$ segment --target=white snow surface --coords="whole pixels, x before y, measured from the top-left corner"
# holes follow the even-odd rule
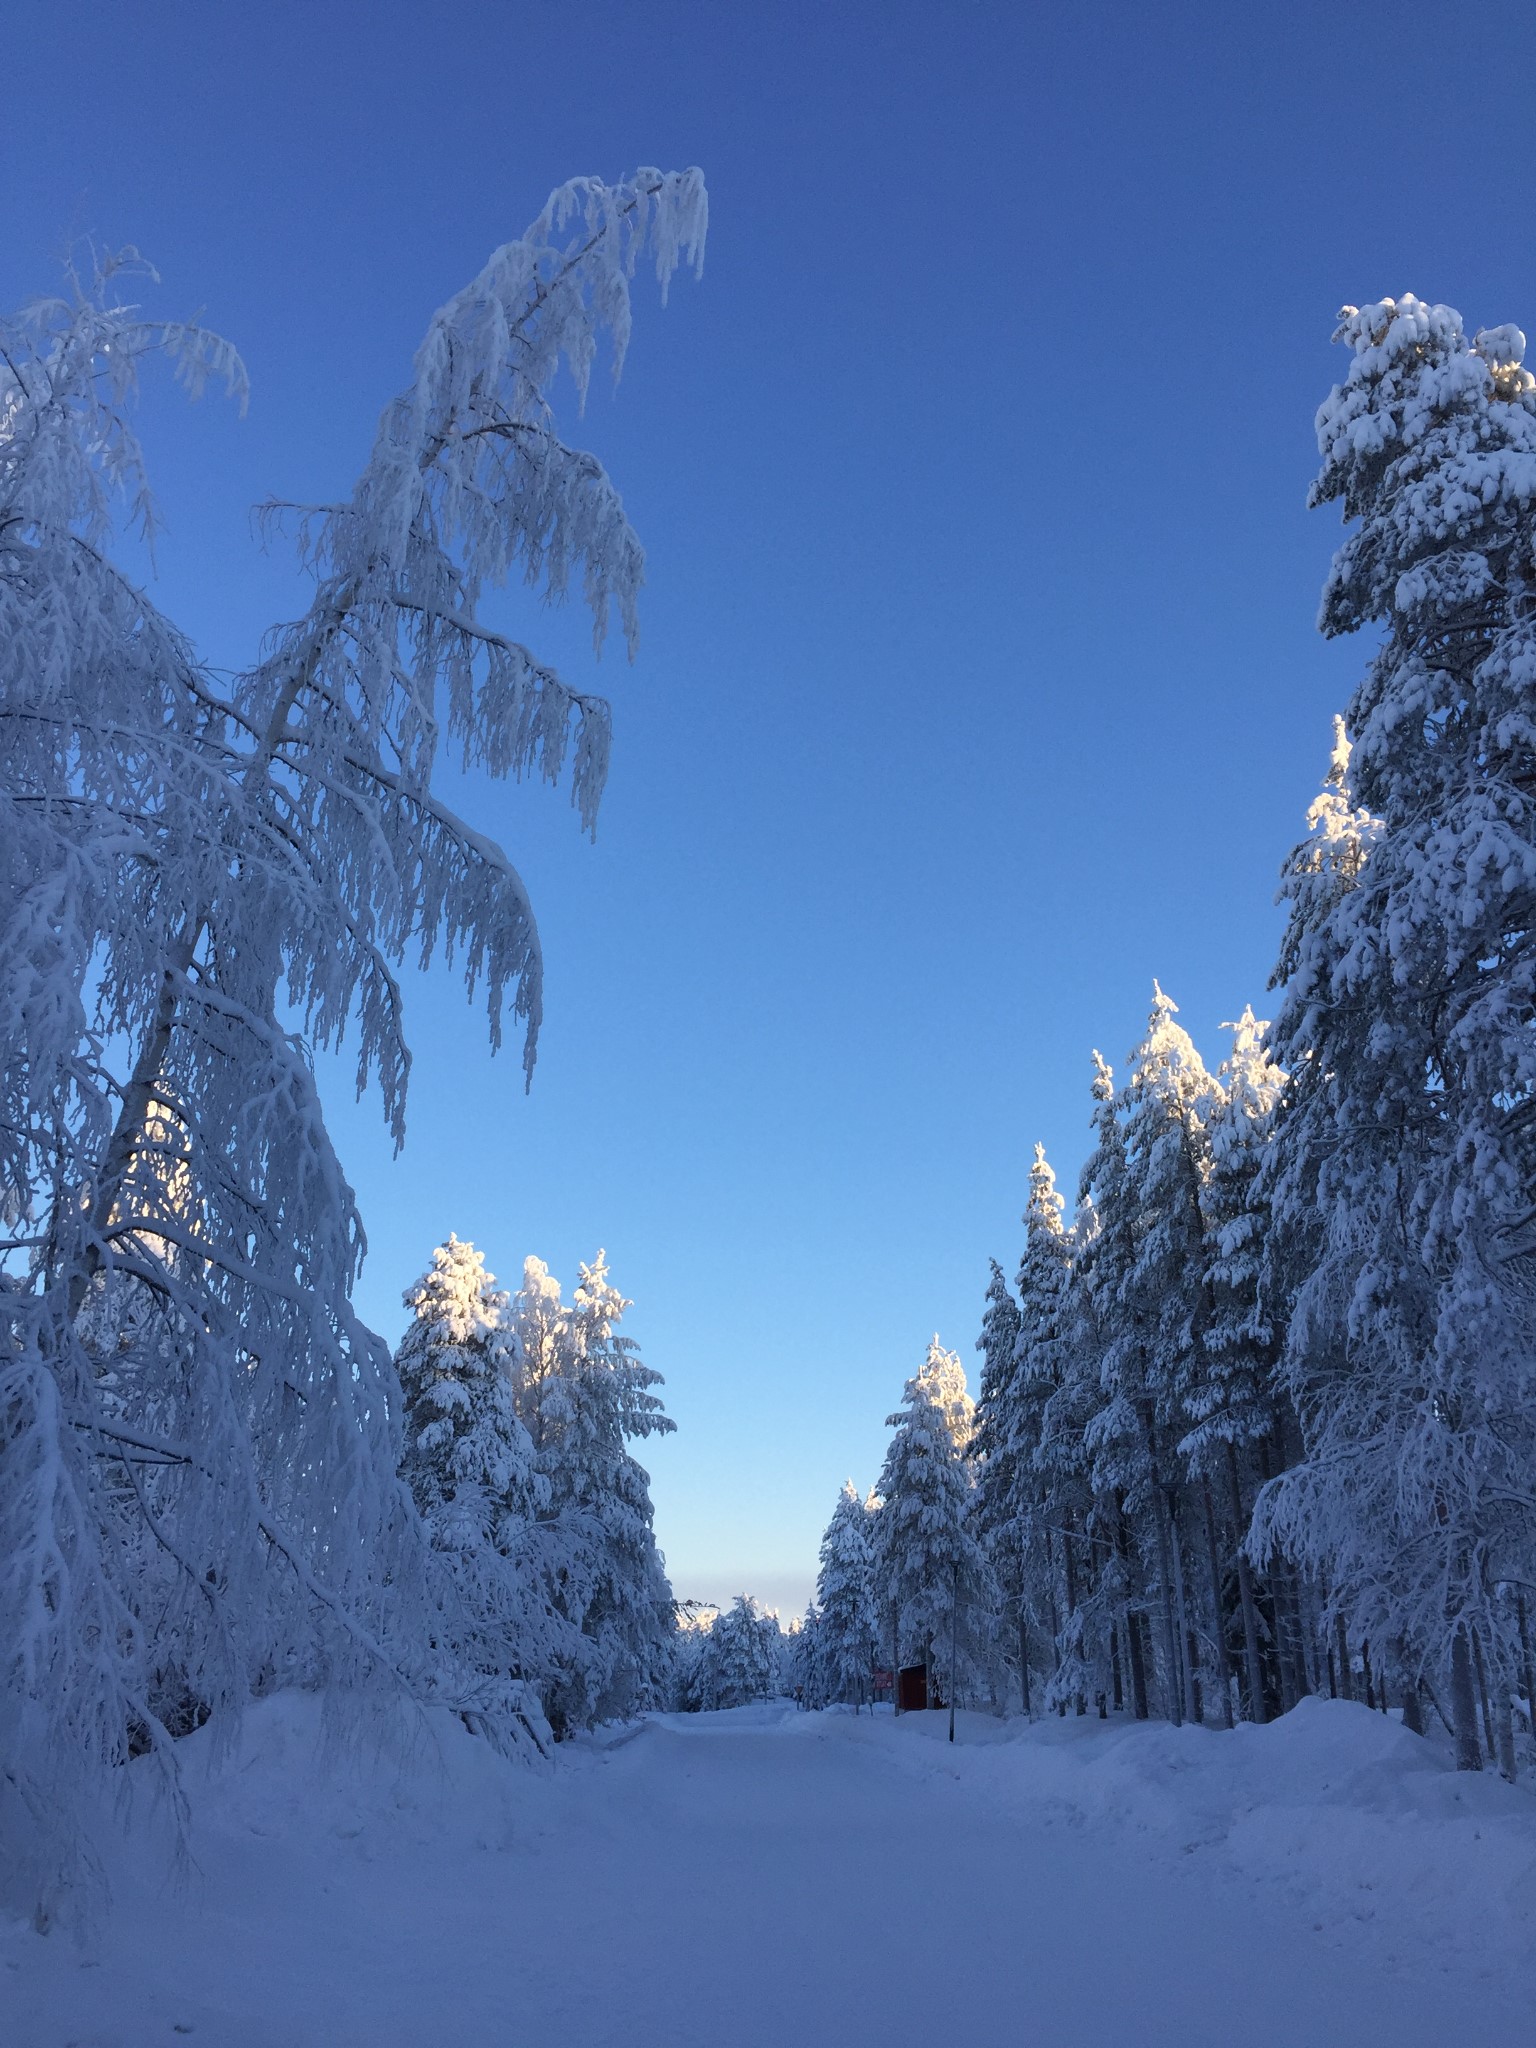
[[[452,1718],[394,1718],[371,1741],[326,1735],[316,1699],[288,1693],[254,1707],[233,1753],[219,1754],[205,1732],[184,1744],[196,1868],[166,1879],[167,1818],[143,1811],[113,1852],[114,1904],[93,1949],[0,1922],[0,2039],[10,2048],[144,2048],[187,2038],[225,2048],[759,2048],[892,2038],[1068,2048],[1210,2048],[1530,2039],[1536,1971],[1536,1800],[1490,1777],[1456,1776],[1439,1748],[1360,1706],[1309,1700],[1275,1726],[1224,1732],[1072,1719],[1028,1725],[963,1714],[951,1749],[944,1714],[864,1717],[771,1703],[700,1716],[658,1715],[569,1744],[544,1772],[506,1763]]]

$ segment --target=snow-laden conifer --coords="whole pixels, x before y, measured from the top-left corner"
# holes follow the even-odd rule
[[[870,1673],[878,1659],[878,1622],[869,1513],[851,1479],[846,1482],[821,1543],[812,1643],[808,1645],[812,1704],[852,1703],[856,1708],[869,1698]]]
[[[1103,1495],[1096,1486],[1087,1430],[1102,1404],[1101,1347],[1086,1303],[1073,1299],[1077,1255],[1092,1241],[1096,1223],[1090,1201],[1070,1234],[1063,1225],[1064,1205],[1042,1147],[1037,1147],[1026,1214],[1026,1243],[1019,1276],[1021,1319],[1017,1384],[1022,1548],[1038,1587],[1033,1604],[1036,1629],[1048,1622],[1052,1656],[1044,1703],[1062,1710],[1069,1701],[1082,1714],[1090,1697],[1110,1689],[1112,1601],[1120,1583],[1109,1568]]]
[[[452,1236],[433,1253],[432,1265],[403,1297],[414,1316],[394,1357],[402,1392],[402,1470],[448,1583],[441,1604],[444,1635],[458,1631],[460,1652],[474,1667],[510,1682],[506,1696],[524,1726],[543,1719],[537,1692],[570,1647],[545,1592],[537,1522],[549,1504],[549,1482],[536,1468],[533,1445],[515,1410],[505,1292],[497,1290],[478,1250]]]
[[[730,1606],[715,1617],[702,1642],[694,1683],[697,1708],[708,1711],[733,1708],[776,1697],[782,1689],[782,1632],[776,1615],[763,1610],[753,1596],[738,1594]]]
[[[535,1471],[533,1445],[514,1408],[512,1379],[504,1367],[506,1294],[497,1289],[476,1247],[452,1236],[434,1252],[431,1266],[403,1297],[413,1317],[395,1355],[402,1393],[402,1469],[423,1517],[453,1522],[468,1518],[494,1543],[498,1526],[506,1516],[526,1523],[548,1502],[548,1483]]]
[[[1161,990],[1156,988],[1147,1034],[1133,1054],[1130,1081],[1117,1095],[1109,1067],[1095,1054],[1096,1148],[1084,1168],[1082,1192],[1094,1215],[1093,1239],[1082,1248],[1080,1279],[1088,1328],[1099,1355],[1102,1399],[1083,1432],[1095,1491],[1111,1495],[1134,1529],[1148,1594],[1157,1602],[1160,1677],[1167,1710],[1176,1721],[1195,1711],[1195,1675],[1190,1645],[1190,1605],[1182,1529],[1180,1473],[1173,1445],[1184,1432],[1179,1397],[1188,1377],[1192,1340],[1190,1287],[1200,1283],[1204,1253],[1198,1229],[1199,1176],[1185,1122],[1209,1093],[1209,1077]]]
[[[1143,1361],[1141,1375],[1160,1573],[1165,1581],[1165,1614],[1171,1611],[1185,1715],[1200,1718],[1196,1687],[1201,1662],[1206,1663],[1229,1715],[1228,1668],[1212,1502],[1202,1480],[1188,1486],[1177,1447],[1186,1432],[1190,1401],[1198,1400],[1207,1372],[1206,1336],[1211,1310],[1205,1283],[1206,1237],[1204,1198],[1209,1169],[1208,1120],[1220,1102],[1220,1091],[1188,1034],[1175,1020],[1177,1007],[1156,984],[1147,1033],[1135,1051],[1122,1102],[1127,1181],[1134,1210],[1135,1250],[1123,1284],[1122,1313]],[[1198,1528],[1204,1536],[1208,1575],[1191,1572]],[[1207,1599],[1201,1602],[1196,1587],[1204,1576]]]
[[[970,1523],[972,1483],[964,1453],[971,1434],[973,1411],[958,1355],[945,1349],[935,1335],[922,1368],[905,1385],[902,1407],[886,1419],[893,1432],[877,1487],[882,1502],[877,1527],[877,1577],[892,1614],[898,1657],[923,1662],[945,1688],[960,1684],[973,1689],[986,1682],[988,1654],[995,1624],[996,1589],[988,1563]]]
[[[1232,1051],[1222,1066],[1208,1116],[1209,1167],[1204,1192],[1206,1251],[1203,1371],[1185,1388],[1183,1407],[1192,1426],[1178,1448],[1193,1473],[1221,1498],[1223,1532],[1230,1542],[1242,1617],[1244,1694],[1249,1719],[1264,1720],[1267,1712],[1261,1647],[1263,1631],[1253,1567],[1246,1545],[1257,1478],[1267,1477],[1279,1455],[1280,1421],[1274,1373],[1284,1327],[1263,1285],[1267,1215],[1257,1186],[1285,1076],[1268,1056],[1267,1028],[1248,1005],[1234,1025]]]
[[[1316,1251],[1299,1280],[1284,1369],[1304,1430],[1306,1457],[1260,1498],[1258,1538],[1309,1559],[1328,1582],[1334,1610],[1353,1630],[1432,1675],[1447,1669],[1462,1762],[1479,1762],[1472,1673],[1480,1655],[1505,1700],[1517,1661],[1496,1590],[1502,1579],[1529,1577],[1534,1526],[1527,1479],[1536,1451],[1530,1381],[1536,1066],[1529,1021],[1536,984],[1536,723],[1531,712],[1536,675],[1536,382],[1522,366],[1525,338],[1508,326],[1467,337],[1457,313],[1410,296],[1345,311],[1337,335],[1352,351],[1349,371],[1317,416],[1322,465],[1312,501],[1339,503],[1353,530],[1335,557],[1321,611],[1329,635],[1375,625],[1382,641],[1348,710],[1350,803],[1374,822],[1356,841],[1355,871],[1324,898],[1295,888],[1274,1050],[1293,1078],[1271,1208],[1277,1232],[1304,1231],[1315,1213]]]
[[[1002,1603],[1013,1616],[1021,1703],[1029,1711],[1029,1574],[1015,1443],[1017,1356],[1020,1326],[1020,1311],[1002,1270],[994,1258],[987,1291],[981,1332],[975,1346],[984,1357],[973,1434],[969,1450],[975,1474],[974,1525],[977,1537],[992,1563]]]
[[[534,1442],[537,1469],[550,1490],[542,1539],[549,1580],[561,1613],[581,1637],[580,1656],[547,1701],[556,1725],[590,1723],[661,1704],[668,1678],[674,1604],[654,1535],[648,1476],[628,1450],[628,1442],[674,1429],[654,1391],[663,1377],[640,1360],[636,1344],[616,1327],[630,1303],[611,1285],[602,1252],[584,1266],[569,1305],[542,1261],[530,1257],[511,1317],[518,1344],[519,1408]]]

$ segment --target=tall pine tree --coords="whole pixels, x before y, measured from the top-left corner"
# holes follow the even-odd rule
[[[1305,1457],[1260,1500],[1261,1537],[1307,1558],[1327,1580],[1335,1615],[1418,1671],[1447,1671],[1461,1764],[1480,1766],[1473,1670],[1488,1667],[1501,1723],[1518,1661],[1498,1583],[1530,1577],[1536,1534],[1527,1481],[1536,1453],[1530,1369],[1536,1248],[1529,1191],[1536,1182],[1536,715],[1536,382],[1521,366],[1525,338],[1508,326],[1466,337],[1458,314],[1408,296],[1345,312],[1337,335],[1353,352],[1348,374],[1320,411],[1316,504],[1339,503],[1353,530],[1336,556],[1323,601],[1321,628],[1331,636],[1374,625],[1382,641],[1347,711],[1354,799],[1376,821],[1351,884],[1320,904],[1298,896],[1282,962],[1286,980],[1275,1051],[1294,1079],[1284,1130],[1289,1158],[1272,1206],[1277,1230],[1306,1229],[1305,1207],[1317,1213],[1316,1251],[1300,1280],[1285,1373],[1305,1432]]]

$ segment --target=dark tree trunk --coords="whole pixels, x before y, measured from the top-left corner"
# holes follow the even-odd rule
[[[1494,1708],[1498,1763],[1500,1774],[1510,1783],[1516,1782],[1517,1776],[1512,1709],[1508,1689],[1501,1685],[1496,1688]]]
[[[1416,1680],[1405,1678],[1402,1687],[1402,1712],[1403,1726],[1410,1731],[1421,1736],[1425,1733]]]
[[[1067,1610],[1066,1624],[1069,1631],[1073,1628],[1078,1610],[1074,1537],[1069,1531],[1064,1531],[1062,1538],[1065,1587]],[[1081,1717],[1086,1713],[1086,1702],[1081,1688],[1075,1692],[1074,1701],[1076,1714]]]
[[[1478,1734],[1472,1655],[1466,1625],[1459,1625],[1453,1637],[1451,1647],[1451,1704],[1457,1768],[1464,1771],[1482,1771],[1483,1757]]]
[[[1335,1630],[1340,1696],[1347,1700],[1353,1700],[1354,1694],[1350,1661],[1345,1624],[1341,1615],[1335,1619]]]
[[[1499,1757],[1500,1751],[1490,1703],[1490,1694],[1480,1632],[1473,1630],[1472,1637],[1475,1669],[1482,1716],[1485,1753],[1490,1762]]]
[[[1114,1542],[1122,1573],[1123,1600],[1122,1615],[1124,1624],[1134,1718],[1144,1721],[1149,1718],[1146,1682],[1146,1663],[1139,1625],[1139,1616],[1132,1610],[1129,1595],[1129,1545],[1122,1504],[1117,1494]]]
[[[1145,1617],[1135,1612],[1128,1612],[1127,1623],[1128,1650],[1131,1669],[1133,1712],[1135,1720],[1145,1721],[1150,1718],[1146,1676],[1147,1655],[1144,1637]]]
[[[1198,1660],[1198,1646],[1192,1628],[1187,1635],[1185,1647],[1190,1677],[1190,1697],[1189,1706],[1190,1718],[1195,1725],[1204,1725],[1203,1690]]]
[[[1235,1447],[1229,1440],[1226,1447],[1230,1502],[1237,1542],[1236,1559],[1244,1635],[1244,1646],[1249,1720],[1262,1723],[1267,1719],[1260,1645],[1259,1627],[1252,1568],[1244,1548],[1248,1519],[1244,1513]]]
[[[1516,1605],[1518,1632],[1521,1651],[1521,1675],[1528,1721],[1532,1734],[1536,1737],[1536,1670],[1533,1665],[1525,1599],[1522,1592],[1517,1594]]]
[[[1222,1574],[1219,1559],[1214,1507],[1208,1482],[1202,1480],[1201,1486],[1213,1607],[1213,1623],[1215,1639],[1215,1676],[1221,1687],[1223,1723],[1229,1730],[1233,1725],[1231,1694],[1232,1665],[1227,1646]]]
[[[1158,1489],[1158,1506],[1155,1511],[1159,1557],[1165,1664],[1165,1695],[1168,1718],[1180,1726],[1184,1717],[1176,1634],[1173,1590],[1173,1570],[1165,1501]]]

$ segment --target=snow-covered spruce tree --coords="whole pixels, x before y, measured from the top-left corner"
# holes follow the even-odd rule
[[[1363,1639],[1394,1645],[1413,1670],[1447,1678],[1461,1764],[1480,1765],[1473,1672],[1482,1657],[1501,1722],[1518,1659],[1495,1588],[1533,1575],[1532,1186],[1536,1184],[1536,1043],[1531,1030],[1536,944],[1536,381],[1521,366],[1525,338],[1508,326],[1467,338],[1457,313],[1409,296],[1345,311],[1337,336],[1353,351],[1349,372],[1317,416],[1322,466],[1312,501],[1337,502],[1354,529],[1334,560],[1320,619],[1328,635],[1377,626],[1382,643],[1347,711],[1353,802],[1376,820],[1358,875],[1329,902],[1295,899],[1274,1052],[1293,1077],[1284,1122],[1286,1160],[1271,1202],[1278,1231],[1314,1201],[1321,1222],[1319,1255],[1300,1284],[1284,1370],[1304,1430],[1305,1458],[1260,1497],[1256,1536],[1305,1558],[1327,1579],[1333,1609]]]
[[[1066,1370],[1065,1323],[1073,1246],[1062,1222],[1062,1202],[1042,1146],[1036,1145],[1025,1216],[1026,1240],[1018,1276],[1018,1304],[1000,1302],[996,1268],[981,1343],[988,1363],[970,1453],[977,1484],[973,1523],[992,1566],[1016,1651],[1022,1706],[1027,1713],[1032,1703],[1030,1663],[1032,1641],[1051,1646],[1046,1674],[1048,1699],[1078,1697],[1083,1689],[1078,1660],[1079,1530],[1085,1520],[1085,1505],[1073,1476],[1075,1454],[1062,1438],[1062,1411],[1057,1406],[1050,1454],[1043,1457],[1048,1411],[1060,1395]],[[1011,1330],[1011,1356],[999,1355]]]
[[[1138,1628],[1150,1602],[1156,1606],[1160,1627],[1151,1633],[1156,1646],[1155,1664],[1166,1714],[1180,1722],[1192,1703],[1182,1551],[1178,1549],[1178,1474],[1159,1400],[1163,1390],[1154,1344],[1166,1305],[1147,1293],[1148,1272],[1135,1284],[1143,1234],[1139,1181],[1120,1114],[1127,1092],[1116,1094],[1109,1066],[1095,1053],[1096,1148],[1082,1171],[1082,1195],[1094,1218],[1093,1237],[1082,1247],[1078,1272],[1084,1324],[1100,1359],[1102,1402],[1084,1428],[1094,1490],[1112,1495],[1127,1526],[1127,1547],[1135,1553],[1142,1596],[1127,1618]]]
[[[454,1635],[459,1659],[489,1676],[508,1681],[507,1710],[540,1741],[540,1688],[575,1648],[562,1640],[562,1619],[543,1595],[538,1522],[549,1501],[549,1482],[536,1468],[533,1445],[515,1410],[505,1318],[508,1304],[474,1247],[451,1236],[403,1299],[414,1316],[394,1357],[402,1394],[402,1476],[409,1486],[448,1584],[439,1600],[444,1635]]]
[[[923,1366],[905,1385],[902,1407],[886,1419],[893,1431],[877,1489],[883,1502],[877,1524],[876,1578],[892,1613],[898,1658],[922,1662],[943,1689],[975,1690],[989,1682],[990,1651],[995,1624],[996,1590],[990,1567],[970,1524],[972,1481],[965,1457],[973,1413],[958,1355],[945,1350],[935,1335]]]
[[[1335,1370],[1343,1357],[1351,1258],[1325,1259],[1327,1223],[1315,1180],[1325,1146],[1289,1141],[1293,1124],[1298,1133],[1328,1114],[1318,1093],[1323,1074],[1304,1061],[1288,1078],[1274,1110],[1270,1137],[1261,1154],[1253,1201],[1265,1220],[1258,1286],[1265,1316],[1278,1330],[1282,1357],[1330,1359]],[[1347,892],[1358,885],[1381,821],[1355,803],[1350,770],[1351,746],[1342,717],[1335,717],[1329,769],[1322,790],[1307,811],[1308,835],[1284,863],[1281,897],[1291,907],[1274,982],[1287,985]],[[1311,1607],[1322,1618],[1316,1574],[1286,1554],[1274,1531],[1253,1526],[1247,1549],[1262,1566],[1273,1596],[1278,1694],[1283,1708],[1313,1687],[1306,1663],[1309,1629],[1301,1611]],[[1302,1457],[1302,1436],[1285,1368],[1270,1379],[1275,1433],[1257,1447],[1261,1482],[1272,1478]],[[1336,1636],[1347,1624],[1336,1610],[1331,1658],[1335,1685],[1347,1682]]]
[[[1100,1342],[1088,1305],[1075,1299],[1076,1251],[1092,1242],[1097,1222],[1089,1201],[1070,1236],[1062,1225],[1063,1204],[1042,1148],[1038,1148],[1026,1218],[1026,1248],[1020,1271],[1021,1324],[1018,1390],[1029,1443],[1033,1501],[1028,1552],[1045,1587],[1044,1604],[1053,1634],[1052,1666],[1044,1702],[1062,1712],[1069,1702],[1082,1714],[1091,1695],[1103,1700],[1121,1687],[1112,1679],[1122,1576],[1113,1569],[1112,1537],[1115,1519],[1112,1504],[1096,1485],[1087,1429],[1103,1403]]]
[[[674,1606],[675,1627],[669,1670],[668,1704],[676,1711],[700,1711],[702,1704],[701,1686],[705,1673],[708,1635],[719,1612],[713,1604],[681,1599]]]
[[[1122,1288],[1122,1311],[1142,1352],[1141,1384],[1148,1401],[1149,1456],[1156,1467],[1154,1509],[1160,1575],[1172,1578],[1168,1589],[1186,1716],[1199,1720],[1203,1701],[1197,1689],[1202,1666],[1228,1723],[1232,1718],[1218,1543],[1210,1487],[1188,1472],[1177,1448],[1187,1429],[1190,1404],[1201,1400],[1207,1371],[1205,1338],[1211,1312],[1205,1283],[1206,1241],[1204,1194],[1210,1165],[1206,1121],[1220,1104],[1220,1091],[1189,1036],[1175,1021],[1177,1007],[1156,985],[1146,1036],[1133,1053],[1130,1077],[1121,1099],[1127,1181],[1134,1212],[1135,1256]],[[1188,1568],[1203,1547],[1206,1572]]]
[[[1232,1053],[1222,1067],[1206,1123],[1210,1163],[1203,1194],[1206,1248],[1203,1373],[1185,1389],[1185,1411],[1193,1426],[1178,1447],[1191,1472],[1224,1496],[1224,1527],[1232,1544],[1243,1636],[1243,1694],[1247,1718],[1268,1719],[1262,1642],[1277,1633],[1260,1614],[1260,1592],[1245,1544],[1258,1483],[1270,1475],[1279,1426],[1274,1378],[1282,1330],[1262,1286],[1265,1218],[1257,1192],[1259,1170],[1270,1138],[1284,1076],[1268,1057],[1267,1029],[1248,1006],[1234,1024]]]
[[[403,1135],[406,1066],[395,965],[447,954],[485,988],[494,1035],[510,999],[531,1060],[539,1007],[539,949],[524,889],[500,849],[446,808],[431,784],[441,735],[494,775],[563,774],[590,825],[607,762],[607,713],[479,618],[481,592],[514,572],[556,597],[578,579],[600,634],[612,614],[632,641],[642,552],[600,463],[559,439],[547,395],[562,361],[584,389],[605,327],[623,359],[634,265],[649,252],[662,280],[702,247],[706,207],[699,175],[643,172],[616,186],[576,180],[435,319],[351,497],[301,516],[316,596],[255,669],[224,688],[106,557],[113,492],[147,517],[148,495],[126,408],[137,367],[158,349],[187,380],[243,381],[234,353],[201,331],[148,321],[118,299],[121,271],[6,324],[0,360],[0,1067],[6,1341],[0,1355],[0,1749],[0,1834],[42,1918],[67,1901],[80,1866],[79,1799],[133,1746],[172,1760],[154,1674],[169,1667],[200,1712],[237,1706],[255,1683],[379,1679],[477,1698],[474,1675],[438,1670],[420,1527],[399,1480],[388,1349],[358,1325],[348,1304],[363,1236],[320,1115],[308,1054],[355,1026],[360,1086],[377,1085],[393,1132]],[[158,1330],[109,1406],[77,1323],[94,1283],[127,1275],[155,1296]],[[181,1597],[142,1613],[124,1513],[174,1568]],[[172,1186],[189,1191],[183,1214],[166,1213]]]
[[[714,1620],[704,1640],[695,1684],[699,1709],[705,1711],[733,1708],[776,1697],[782,1685],[781,1630],[776,1616],[763,1610],[752,1596],[740,1593]]]
[[[1151,1581],[1141,1544],[1145,1520],[1131,1512],[1113,1455],[1106,1457],[1102,1418],[1117,1389],[1112,1360],[1120,1272],[1115,1256],[1127,1243],[1111,1198],[1109,1230],[1103,1231],[1092,1187],[1111,1195],[1116,1181],[1100,1145],[1085,1169],[1056,1315],[1055,1364],[1040,1380],[1039,1438],[1035,1458],[1045,1530],[1080,1530],[1071,1550],[1063,1540],[1046,1549],[1046,1575],[1050,1611],[1064,1616],[1049,1697],[1061,1712],[1070,1697],[1083,1711],[1087,1690],[1144,1720],[1151,1710],[1147,1680],[1153,1657],[1148,1636],[1147,1589]],[[1107,1068],[1099,1069],[1111,1122],[1113,1090]],[[1070,1669],[1066,1652],[1075,1643],[1076,1671]],[[1070,1582],[1065,1569],[1074,1549],[1077,1557]]]
[[[629,1304],[609,1282],[602,1252],[585,1266],[568,1307],[543,1262],[530,1257],[511,1317],[518,1344],[518,1405],[535,1446],[536,1466],[549,1488],[549,1510],[541,1531],[545,1577],[558,1608],[580,1639],[580,1657],[546,1695],[547,1711],[557,1728],[614,1718],[664,1703],[674,1622],[673,1598],[654,1535],[648,1475],[628,1451],[628,1442],[675,1429],[652,1390],[663,1377],[640,1361],[635,1342],[616,1329]]]
[[[999,1264],[993,1259],[977,1350],[982,1353],[983,1365],[969,1454],[975,1476],[973,1528],[994,1570],[1003,1610],[1012,1618],[1022,1711],[1030,1709],[1028,1585],[1025,1524],[1021,1520],[1018,1462],[1014,1439],[1017,1404],[1015,1389],[1020,1322],[1019,1308]]]
[[[852,1703],[856,1708],[868,1700],[871,1670],[878,1660],[878,1616],[874,1593],[874,1567],[869,1514],[851,1479],[846,1482],[821,1543],[814,1629],[809,1650],[812,1704]]]
[[[783,1659],[784,1683],[782,1688],[807,1708],[815,1708],[826,1703],[819,1696],[818,1650],[819,1646],[819,1617],[814,1597],[810,1597],[802,1616],[793,1621],[785,1637]]]

